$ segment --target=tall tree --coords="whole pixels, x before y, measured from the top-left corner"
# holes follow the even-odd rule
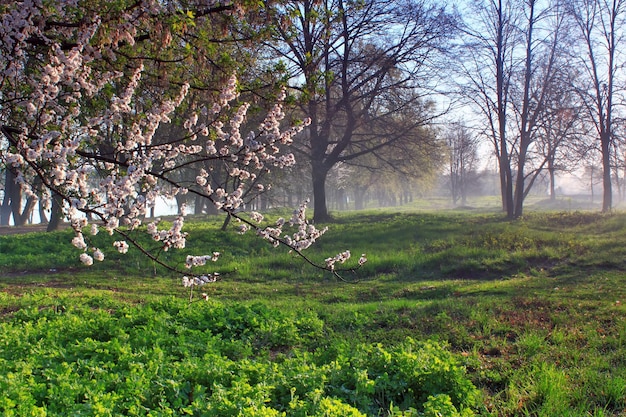
[[[546,109],[538,123],[536,146],[540,161],[546,161],[546,168],[548,172],[550,200],[556,200],[556,176],[558,172],[573,174],[579,167],[588,146],[585,139],[588,135],[587,128],[581,115],[583,110],[573,87],[575,79],[578,73],[572,65],[569,71],[561,71],[558,80],[554,82],[547,93],[546,102]]]
[[[526,0],[523,35],[525,39],[525,55],[521,80],[517,85],[522,86],[514,106],[518,120],[519,143],[516,149],[517,159],[517,167],[514,200],[514,217],[520,217],[523,212],[523,201],[548,160],[544,158],[536,162],[535,169],[527,171],[527,166],[530,161],[529,155],[539,134],[540,123],[546,113],[550,112],[548,102],[556,84],[562,80],[560,73],[568,71],[566,57],[564,40],[567,33],[567,16],[564,9],[559,2],[549,3],[540,8],[543,3],[536,0]]]
[[[413,134],[386,146],[375,152],[365,154],[359,157],[337,165],[342,167],[343,186],[352,192],[352,196],[357,210],[365,208],[365,195],[379,194],[379,201],[386,201],[386,205],[393,205],[399,202],[405,202],[417,191],[426,188],[427,184],[433,183],[439,173],[445,151],[445,144],[443,140],[435,129],[422,128],[413,132]],[[385,142],[385,136],[381,136],[380,141]],[[390,120],[389,123],[392,130],[394,125]]]
[[[511,147],[509,139],[509,111],[512,77],[514,72],[515,52],[519,44],[519,33],[516,28],[519,21],[519,11],[510,0],[474,0],[465,12],[466,21],[462,29],[464,36],[459,56],[454,59],[459,75],[461,96],[466,99],[469,105],[478,110],[479,118],[486,121],[483,132],[491,141],[498,166],[502,204],[502,208],[511,219],[514,215],[513,192],[513,182],[511,166]]]
[[[583,48],[578,54],[580,66],[584,70],[584,74],[579,78],[579,93],[584,103],[587,115],[593,124],[600,144],[602,163],[603,202],[602,207],[603,213],[612,209],[611,155],[612,143],[614,138],[615,124],[617,78],[626,63],[623,56],[619,52],[624,46],[624,32],[626,13],[626,1],[620,0],[577,0],[571,2],[570,11],[576,22],[582,42]]]
[[[401,114],[423,108],[435,72],[433,68],[437,53],[445,47],[453,28],[453,18],[443,7],[431,4],[426,0],[375,0],[356,1],[334,0],[286,1],[274,7],[272,17],[275,24],[275,35],[272,43],[268,45],[285,64],[288,79],[293,90],[298,91],[301,110],[311,121],[306,142],[301,144],[298,150],[310,160],[314,200],[314,220],[323,221],[329,218],[326,202],[325,186],[328,173],[337,163],[349,161],[379,150],[402,139],[429,122],[434,116],[430,113],[423,113],[394,132],[380,130],[384,125],[383,121],[395,114]]]
[[[449,186],[453,204],[457,204],[460,200],[461,204],[465,205],[467,201],[467,195],[473,179],[477,179],[478,151],[479,139],[471,133],[469,129],[461,123],[452,123],[445,135],[448,147],[449,168],[448,172],[449,178]]]
[[[547,161],[537,159],[535,144],[542,115],[548,111],[546,101],[563,68],[563,41],[566,16],[559,2],[540,2],[536,0],[526,0],[522,2],[505,2],[501,0],[474,3],[475,10],[481,10],[477,21],[470,20],[467,31],[471,38],[468,45],[476,53],[469,63],[461,63],[463,85],[462,94],[470,100],[487,122],[487,133],[492,140],[499,163],[503,208],[510,219],[522,216],[524,200]]]

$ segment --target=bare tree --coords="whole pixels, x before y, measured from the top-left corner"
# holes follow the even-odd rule
[[[626,2],[622,0],[578,0],[571,2],[570,12],[576,22],[583,48],[578,54],[580,61],[580,66],[584,71],[579,81],[578,90],[588,117],[594,125],[600,144],[603,178],[603,196],[602,211],[606,212],[612,209],[611,151],[614,138],[616,105],[615,97],[617,88],[616,79],[625,62],[619,51],[624,43],[624,22],[626,11]]]
[[[292,88],[299,92],[301,111],[311,119],[307,140],[298,150],[311,162],[315,221],[323,221],[329,218],[326,202],[325,186],[329,170],[338,163],[357,159],[368,153],[374,153],[408,136],[428,123],[434,116],[430,113],[424,113],[393,131],[385,130],[389,118],[409,112],[416,114],[415,109],[425,109],[425,94],[431,93],[429,82],[434,79],[433,63],[438,52],[446,46],[446,41],[452,32],[452,18],[443,7],[432,5],[426,0],[393,0],[353,2],[304,0],[284,2],[275,8],[273,18],[276,25],[276,36],[270,46],[278,57],[285,62]]]
[[[460,52],[461,56],[454,60],[459,74],[461,96],[474,108],[478,110],[479,118],[485,121],[483,132],[491,141],[498,165],[502,206],[508,217],[513,217],[513,186],[508,128],[511,79],[513,74],[515,50],[519,42],[519,34],[516,28],[518,24],[519,12],[510,0],[474,0],[465,14],[467,20],[463,28],[464,39]]]
[[[343,175],[349,189],[353,191],[356,210],[364,208],[366,194],[372,195],[376,194],[380,206],[401,204],[408,201],[413,193],[433,182],[440,170],[445,152],[445,144],[434,129],[422,128],[413,132],[413,134],[386,146],[378,152],[365,154],[360,157],[341,164],[344,169]],[[382,135],[381,142],[387,139]],[[389,126],[393,130],[393,123]]]
[[[558,82],[554,82],[550,88],[546,102],[546,109],[538,123],[536,145],[539,158],[546,161],[546,168],[548,172],[549,184],[549,194],[552,201],[556,198],[556,174],[560,172],[573,173],[578,169],[587,151],[587,128],[581,115],[582,109],[573,88],[574,80],[578,73],[571,66],[569,71],[561,71]]]
[[[508,2],[501,0],[473,2],[476,20],[469,20],[466,30],[471,39],[465,44],[473,53],[472,59],[460,65],[463,84],[461,92],[479,112],[487,126],[485,133],[491,138],[498,161],[503,207],[510,219],[522,216],[524,200],[547,162],[537,151],[535,144],[543,114],[548,111],[546,104],[552,87],[557,81],[564,64],[561,59],[566,19],[566,14],[558,2],[547,3],[530,0],[522,2]]]
[[[449,186],[451,193],[453,204],[457,204],[460,200],[462,205],[466,205],[467,201],[467,195],[473,179],[477,179],[478,149],[479,141],[477,137],[471,133],[469,129],[460,123],[453,123],[445,136],[447,142],[449,154]]]
[[[549,158],[543,158],[536,162],[534,169],[525,171],[530,160],[529,153],[539,134],[540,121],[549,110],[547,104],[554,87],[560,80],[560,75],[563,71],[567,71],[567,62],[560,59],[566,55],[563,49],[567,26],[566,13],[558,1],[541,9],[537,9],[540,2],[533,0],[526,0],[524,38],[525,36],[525,55],[523,69],[523,78],[522,88],[520,92],[521,100],[515,102],[514,108],[518,117],[519,144],[517,150],[517,168],[514,199],[515,203],[514,217],[520,217],[523,212],[523,202],[543,168],[549,162]]]

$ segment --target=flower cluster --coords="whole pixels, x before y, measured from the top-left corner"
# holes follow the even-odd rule
[[[216,262],[220,256],[220,252],[213,252],[213,255],[195,256],[189,255],[187,256],[185,265],[187,269],[194,267],[206,265],[208,261]]]
[[[91,257],[88,253],[84,252],[80,254],[79,258],[82,263],[87,266],[93,265],[93,261],[95,260],[101,262],[104,260],[104,254],[101,250],[96,248],[92,248],[93,254]]]
[[[340,253],[331,258],[330,257],[326,259],[325,260],[326,265],[330,270],[334,270],[335,268],[335,263],[339,262],[340,263],[342,264],[346,262],[351,256],[351,254],[349,250]]]
[[[326,267],[332,271],[335,271],[335,264],[338,263],[344,264],[352,256],[349,250],[344,251],[338,254],[333,257],[325,258]],[[360,266],[364,265],[367,261],[366,255],[362,254],[358,261],[358,265]]]
[[[122,254],[124,254],[128,252],[129,246],[127,242],[123,241],[115,241],[113,244],[114,247],[117,248],[118,252]]]
[[[216,272],[210,275],[204,275],[192,277],[185,276],[182,278],[182,282],[183,286],[187,288],[191,288],[195,286],[202,286],[206,284],[216,282],[219,277],[219,273]]]
[[[298,209],[293,211],[292,217],[289,221],[289,226],[296,226],[298,230],[290,236],[285,236],[286,244],[296,250],[301,251],[308,248],[320,237],[328,230],[328,228],[318,229],[312,224],[310,224],[306,218],[306,211],[309,200],[307,200],[300,205]]]
[[[255,225],[255,223],[261,223],[264,219],[262,214],[255,212],[250,212],[250,221],[239,225],[237,229],[240,234],[244,234],[253,227],[258,236],[268,241],[275,246],[283,244],[295,251],[300,252],[308,248],[320,237],[328,230],[328,228],[318,229],[312,224],[308,222],[306,215],[306,211],[309,200],[304,201],[297,210],[294,210],[291,218],[288,223],[282,216],[273,225],[262,227]],[[287,226],[297,229],[294,233],[288,234],[282,229]],[[241,222],[243,219],[238,215],[234,215]]]
[[[183,230],[186,215],[184,206],[169,227],[160,228],[159,220],[143,224],[158,196],[184,198],[189,193],[210,201],[214,206],[241,221],[240,232],[253,228],[257,234],[276,246],[283,244],[299,253],[313,244],[327,229],[319,230],[305,219],[306,201],[287,221],[281,218],[272,226],[262,227],[263,215],[254,211],[246,221],[240,215],[251,198],[269,189],[261,180],[272,169],[292,166],[295,162],[294,155],[284,150],[311,121],[306,120],[293,126],[284,126],[284,90],[255,130],[242,134],[247,129],[249,104],[239,102],[238,80],[234,74],[225,83],[221,92],[203,105],[191,101],[189,84],[168,79],[167,71],[163,71],[165,79],[156,82],[158,56],[150,57],[154,44],[142,49],[136,42],[154,42],[181,54],[188,53],[183,46],[177,45],[164,25],[174,12],[167,3],[151,1],[133,3],[132,7],[111,10],[101,17],[96,10],[79,14],[69,1],[53,0],[45,4],[38,0],[27,0],[5,5],[0,20],[0,98],[0,126],[5,139],[0,141],[0,165],[11,167],[26,195],[49,200],[52,195],[59,195],[64,216],[70,220],[75,234],[71,243],[81,251],[80,260],[85,266],[104,259],[103,249],[91,247],[83,231],[96,235],[101,227],[109,233],[123,236],[112,245],[120,253],[127,253],[130,245],[140,245],[132,233],[146,232],[158,246],[157,252],[185,248],[187,235]],[[219,252],[208,255],[187,257],[186,268],[197,267],[218,259]],[[216,280],[216,274],[184,279],[187,287]],[[143,31],[150,34],[147,41]],[[158,28],[161,34],[152,33]]]
[[[149,223],[146,228],[147,232],[152,238],[155,241],[162,242],[162,248],[166,251],[170,248],[180,249],[185,247],[186,241],[187,233],[182,231],[184,224],[184,218],[185,215],[184,210],[176,218],[169,229],[158,230],[158,225],[159,221]]]
[[[82,252],[80,256],[80,261],[84,264],[88,266],[92,265],[93,263],[93,258],[86,253]]]

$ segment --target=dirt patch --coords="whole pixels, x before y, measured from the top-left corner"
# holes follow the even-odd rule
[[[0,309],[0,317],[9,316],[13,315],[16,312],[20,310],[20,307],[5,307]]]
[[[2,282],[6,282],[5,280],[17,279],[12,282],[17,285],[39,285],[42,283],[33,282],[25,284],[21,279],[30,277],[34,275],[41,276],[52,276],[63,273],[70,274],[74,271],[74,267],[67,267],[65,268],[37,269],[29,270],[24,270],[5,272],[0,272],[0,277],[2,278]],[[43,286],[51,286],[47,284]]]

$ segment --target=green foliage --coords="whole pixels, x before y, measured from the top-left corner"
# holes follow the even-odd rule
[[[532,213],[512,223],[495,214],[365,212],[341,215],[309,254],[315,261],[348,248],[355,254],[366,252],[370,261],[354,276],[360,283],[344,284],[251,236],[220,232],[221,219],[187,222],[190,248],[165,254],[177,263],[188,253],[223,252],[219,262],[208,267],[222,272],[222,281],[202,288],[210,300],[187,303],[188,293],[178,284],[180,278],[163,273],[131,249],[128,256],[108,254],[105,262],[90,269],[79,265],[70,232],[0,236],[0,415],[238,415],[317,416],[366,415],[395,416],[456,415],[513,416],[619,416],[626,407],[626,336],[625,303],[626,214]],[[111,237],[99,233],[99,245]]]
[[[340,350],[333,359],[336,366],[330,377],[334,396],[348,396],[360,409],[369,410],[370,415],[375,414],[374,410],[387,409],[395,403],[403,409],[415,408],[420,410],[430,397],[442,394],[447,395],[457,408],[464,410],[475,407],[478,393],[472,383],[467,380],[464,370],[453,356],[436,343],[430,342],[416,342],[410,338],[392,349],[386,349],[380,344],[362,346],[360,350],[348,349]]]
[[[253,305],[206,303],[189,306],[185,301],[167,298],[137,306],[111,303],[106,310],[75,303],[62,308],[23,308],[8,315],[0,325],[0,333],[4,335],[0,347],[0,411],[5,415],[128,415],[279,416],[360,416],[377,414],[379,407],[374,399],[388,395],[395,400],[418,406],[427,393],[454,393],[456,403],[464,407],[475,406],[474,388],[449,352],[434,344],[419,344],[410,340],[404,345],[387,352],[380,346],[373,349],[366,346],[338,346],[336,359],[322,353],[311,354],[302,348],[312,348],[322,336],[324,323],[311,312],[285,313],[260,304]],[[383,372],[389,380],[379,388],[356,394],[344,387],[353,384],[352,370],[367,379],[383,373],[382,363],[375,363],[380,354],[387,356],[391,367]],[[401,391],[405,378],[410,387]]]

